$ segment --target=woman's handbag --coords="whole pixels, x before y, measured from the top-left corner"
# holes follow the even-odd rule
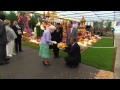
[[[53,45],[49,45],[49,49],[53,49]]]

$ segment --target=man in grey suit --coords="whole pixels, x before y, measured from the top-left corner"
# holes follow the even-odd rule
[[[4,26],[5,15],[4,14],[0,12],[0,65],[8,64],[10,62],[6,61],[10,59],[6,59],[6,49],[7,39],[5,25]]]
[[[77,40],[78,39],[78,35],[77,30],[75,27],[74,29],[72,25],[73,25],[72,21],[71,20],[67,25],[68,29],[66,32],[67,35],[66,42],[68,46],[70,44],[70,40],[71,38],[75,38]]]

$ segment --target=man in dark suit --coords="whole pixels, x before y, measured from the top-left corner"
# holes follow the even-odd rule
[[[66,47],[64,51],[68,53],[68,55],[69,56],[65,57],[66,65],[72,68],[74,68],[78,66],[81,61],[81,59],[80,46],[77,44],[76,39],[77,38],[71,38],[70,41],[70,43],[67,48]]]
[[[60,26],[60,23],[57,23],[56,26],[57,29],[51,34],[52,36],[52,41],[57,41],[55,42],[60,43],[62,40],[62,36],[63,30]],[[57,44],[53,44],[53,45],[54,58],[59,58],[59,48],[57,48]]]
[[[16,21],[14,21],[13,24],[12,28],[16,34],[17,36],[17,38],[15,40],[15,50],[17,54],[20,50],[21,53],[22,49],[21,44],[22,32],[22,28],[18,26],[18,22]],[[19,47],[19,51],[18,49]]]
[[[5,25],[4,26],[5,15],[2,13],[0,13],[0,65],[8,64],[10,62],[6,61],[10,59],[8,58],[7,60],[6,55],[6,49],[7,39]]]
[[[76,28],[73,28],[73,24],[72,21],[69,21],[67,25],[68,29],[66,32],[67,35],[66,42],[68,46],[70,44],[70,40],[71,38],[75,38],[77,41],[78,35],[78,33]]]

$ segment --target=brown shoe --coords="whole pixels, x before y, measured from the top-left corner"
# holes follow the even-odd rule
[[[45,63],[45,61],[43,61],[43,64],[47,66],[51,66],[50,65],[49,63]]]

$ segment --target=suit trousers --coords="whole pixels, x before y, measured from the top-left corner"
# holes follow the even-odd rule
[[[65,57],[66,65],[70,67],[76,67],[80,64],[79,63],[76,59],[75,61],[73,57]]]
[[[15,51],[17,52],[22,50],[21,43],[21,38],[16,38],[15,41]]]
[[[53,44],[53,52],[55,57],[58,57],[59,55],[59,48],[57,48],[57,44]]]
[[[0,45],[0,63],[3,63],[5,61],[6,57],[6,45]]]
[[[11,40],[6,46],[7,56],[12,55],[14,52],[15,43],[14,40]]]

